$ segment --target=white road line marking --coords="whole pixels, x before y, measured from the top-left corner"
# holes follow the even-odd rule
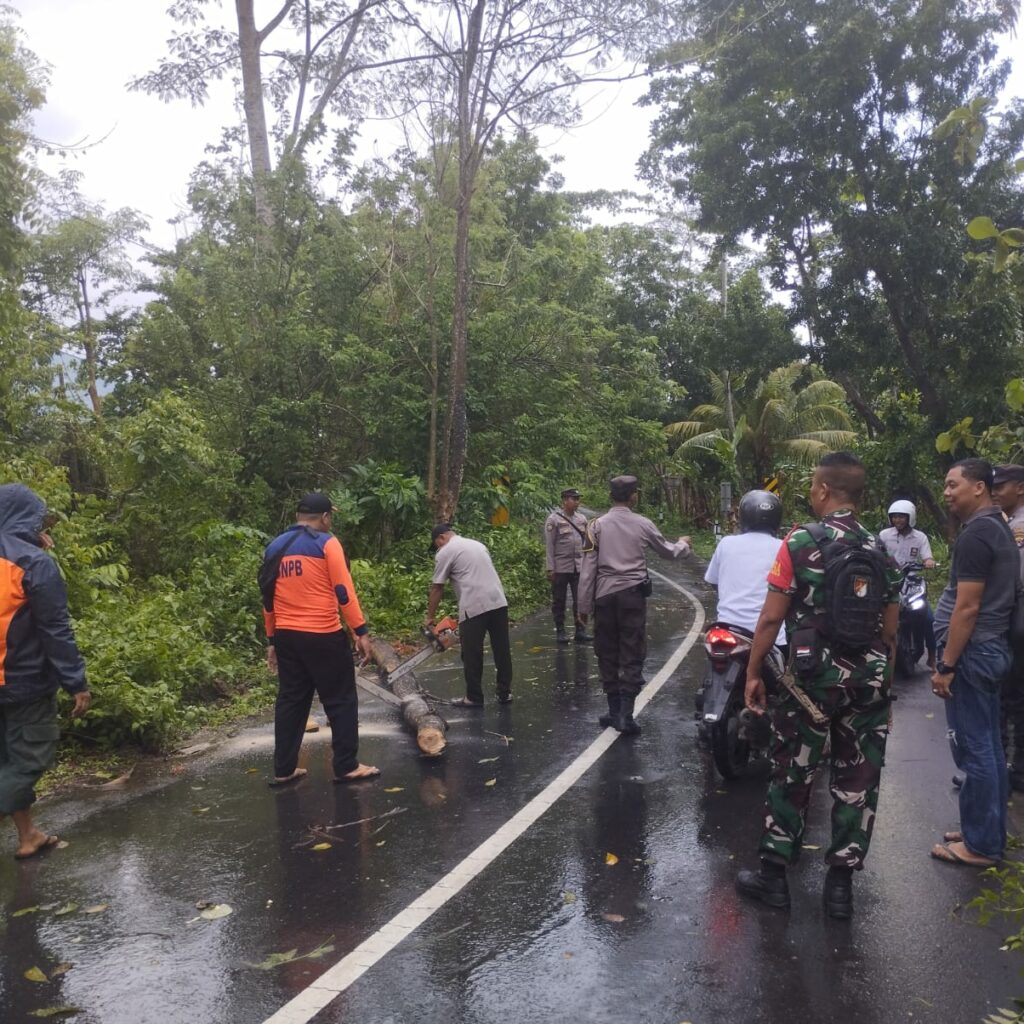
[[[609,727],[540,793],[436,883],[391,920],[326,971],[305,989],[266,1020],[263,1024],[306,1024],[317,1014],[473,880],[532,825],[590,769],[618,738],[618,733]],[[662,688],[694,645],[704,625],[705,615],[700,601],[685,588],[660,573],[653,574],[684,595],[693,607],[696,616],[686,636],[655,676],[644,688],[636,702],[636,712],[642,710]]]

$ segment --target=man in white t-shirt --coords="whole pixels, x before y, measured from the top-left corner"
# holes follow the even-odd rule
[[[487,549],[483,543],[457,535],[449,523],[440,523],[431,532],[431,551],[435,552],[435,570],[428,598],[426,625],[432,629],[446,582],[451,582],[459,605],[459,633],[467,696],[451,703],[461,707],[482,708],[484,701],[482,683],[484,638],[489,638],[497,675],[496,681],[497,699],[501,705],[512,702],[511,685],[513,671],[510,642],[507,598]]]
[[[718,589],[717,620],[721,622],[754,632],[767,592],[767,578],[779,549],[779,543],[776,534],[781,524],[782,506],[778,497],[766,491],[755,490],[746,493],[739,502],[740,534],[722,538],[703,578]],[[781,646],[786,644],[785,626],[781,626],[777,642]]]

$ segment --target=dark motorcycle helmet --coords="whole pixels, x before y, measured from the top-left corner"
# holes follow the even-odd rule
[[[754,532],[777,533],[781,524],[783,511],[780,499],[770,492],[763,490],[753,490],[744,494],[740,500],[738,508],[739,525],[741,533]]]

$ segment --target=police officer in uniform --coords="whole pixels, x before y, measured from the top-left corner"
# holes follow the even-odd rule
[[[1015,791],[1024,791],[1024,652],[1019,644],[1012,644],[1013,662],[1011,670],[1002,685],[1001,700],[1001,721],[1003,745],[1010,762],[1010,784]],[[995,467],[992,490],[993,499],[1006,516],[1021,558],[1020,584],[1024,586],[1024,465],[1004,464]]]
[[[579,588],[579,611],[584,614],[594,613],[594,647],[598,658],[600,678],[608,703],[608,714],[598,718],[602,727],[612,726],[622,733],[635,735],[641,732],[633,717],[635,699],[644,683],[643,666],[646,655],[646,599],[650,592],[650,582],[646,568],[645,549],[650,548],[663,558],[676,558],[691,553],[689,537],[681,537],[674,543],[668,542],[649,519],[632,511],[638,497],[638,482],[636,476],[617,476],[610,481],[611,510],[588,524]]]
[[[561,492],[562,507],[548,515],[545,525],[546,563],[547,574],[552,586],[552,610],[558,643],[566,645],[569,641],[565,628],[567,590],[571,590],[575,623],[575,642],[582,643],[593,639],[585,631],[584,622],[579,612],[578,585],[587,519],[578,509],[580,502],[580,492],[574,488],[567,488]]]

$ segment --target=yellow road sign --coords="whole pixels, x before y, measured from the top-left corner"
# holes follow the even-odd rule
[[[778,494],[780,490],[779,480],[777,476],[772,476],[765,479],[764,484],[764,489],[774,494]]]

